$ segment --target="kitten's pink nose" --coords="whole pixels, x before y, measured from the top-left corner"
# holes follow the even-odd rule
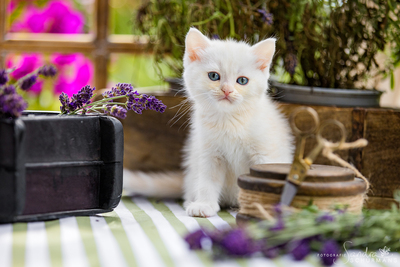
[[[226,85],[222,86],[221,90],[224,92],[225,96],[227,96],[234,91],[233,90],[233,89]]]

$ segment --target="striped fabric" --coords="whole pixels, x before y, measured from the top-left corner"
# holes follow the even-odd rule
[[[288,255],[274,260],[261,258],[247,259],[232,259],[221,261],[213,261],[205,251],[190,251],[182,237],[189,231],[193,231],[201,227],[212,229],[225,229],[235,225],[235,212],[226,210],[219,212],[217,216],[210,218],[194,218],[186,216],[185,212],[180,203],[172,200],[160,201],[138,197],[132,198],[124,197],[115,211],[97,216],[83,217],[71,217],[53,221],[41,222],[6,224],[0,225],[0,267],[19,266],[39,267],[56,266],[74,267],[83,266],[108,266],[112,267],[135,266],[156,267],[160,266],[170,267],[174,266],[183,267],[223,266],[242,267],[251,266],[270,267],[284,267],[289,266],[300,267],[319,266],[319,261],[316,255],[307,257],[306,261],[294,262]],[[335,266],[360,266],[364,267],[379,266],[400,266],[400,258],[398,254],[390,253],[390,262],[377,263],[375,258],[359,257],[359,262],[349,263],[346,258],[342,258]]]

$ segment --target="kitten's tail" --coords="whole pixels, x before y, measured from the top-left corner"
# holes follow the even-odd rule
[[[150,197],[163,198],[181,198],[183,194],[183,171],[152,172],[132,171],[124,169],[123,175],[124,189],[124,194],[132,196],[133,195],[138,195]]]

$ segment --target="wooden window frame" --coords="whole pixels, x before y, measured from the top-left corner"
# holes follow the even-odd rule
[[[27,33],[10,33],[6,32],[7,19],[6,8],[8,1],[0,1],[0,67],[5,67],[5,58],[8,53],[17,52],[64,53],[82,53],[88,55],[93,59],[94,69],[94,86],[99,89],[106,88],[107,84],[108,70],[111,53],[124,53],[135,54],[148,52],[148,39],[144,37],[136,37],[133,35],[109,35],[108,31],[109,19],[109,0],[95,0],[94,34],[51,34],[45,33],[41,34]]]

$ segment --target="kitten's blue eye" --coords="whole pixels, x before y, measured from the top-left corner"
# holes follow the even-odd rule
[[[241,85],[246,85],[249,81],[249,79],[245,77],[240,77],[237,79],[237,83],[239,83]]]
[[[210,72],[209,71],[208,76],[212,81],[215,81],[220,80],[220,75],[218,73],[214,72]]]

